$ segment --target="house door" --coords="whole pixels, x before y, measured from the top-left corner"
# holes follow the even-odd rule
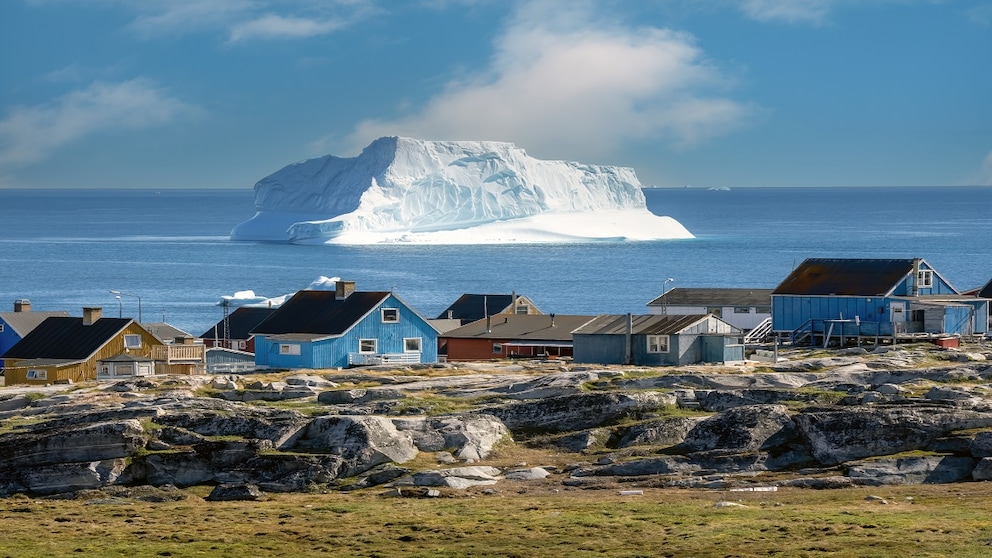
[[[889,308],[890,316],[890,322],[897,323],[906,322],[906,303],[903,301],[892,301]]]

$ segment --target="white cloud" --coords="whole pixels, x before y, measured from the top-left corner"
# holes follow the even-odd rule
[[[783,21],[792,23],[801,22],[820,22],[828,13],[835,3],[835,0],[740,0],[740,8],[748,17],[761,21]]]
[[[0,164],[29,164],[46,159],[58,148],[97,132],[146,128],[166,124],[182,114],[194,112],[194,108],[173,97],[147,80],[141,78],[117,83],[96,82],[84,89],[73,91],[45,104],[13,107],[0,122]]]
[[[231,26],[229,41],[233,43],[256,38],[304,38],[329,33],[345,26],[345,22],[338,20],[318,20],[294,17],[284,17],[273,14],[267,14],[255,19]]]
[[[708,61],[691,36],[665,29],[632,27],[610,22],[607,16],[589,9],[589,3],[534,2],[523,5],[497,40],[489,66],[464,79],[452,82],[416,113],[394,120],[369,120],[359,123],[350,138],[350,149],[360,148],[378,136],[403,135],[427,139],[471,139],[511,141],[538,155],[588,158],[591,162],[618,151],[625,143],[659,138],[677,146],[692,146],[736,128],[752,114],[755,108],[722,95],[732,81]]]
[[[992,27],[992,4],[985,4],[970,8],[967,12],[967,16],[972,22],[985,27]]]

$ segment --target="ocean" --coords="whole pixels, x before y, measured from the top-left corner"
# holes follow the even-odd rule
[[[358,290],[392,290],[425,317],[434,317],[463,293],[515,293],[528,295],[543,312],[563,314],[646,313],[645,305],[666,287],[740,287],[773,288],[807,257],[924,258],[958,289],[977,288],[992,279],[992,188],[986,187],[848,188],[740,188],[727,191],[697,188],[644,190],[650,211],[675,217],[695,235],[695,239],[629,243],[445,246],[305,246],[228,240],[232,227],[255,214],[252,190],[0,190],[0,311],[12,311],[15,299],[29,299],[35,311],[65,310],[79,317],[83,306],[101,306],[106,315],[138,318],[138,301],[144,322],[165,321],[195,336],[205,332],[224,316],[220,297],[248,289],[268,298],[293,293],[322,276],[356,281]],[[118,301],[111,289],[125,293]]]

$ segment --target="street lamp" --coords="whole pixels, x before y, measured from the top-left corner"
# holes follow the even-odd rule
[[[667,304],[668,304],[666,295],[667,293],[667,285],[669,282],[673,282],[676,280],[670,277],[665,279],[663,283],[662,302],[662,314],[667,314]]]
[[[110,290],[110,293],[113,294],[118,295],[118,300],[121,295],[126,296],[132,296],[137,298],[138,304],[138,324],[142,323],[142,316],[141,297],[135,294],[125,293],[118,290]]]
[[[122,296],[119,295],[115,296],[115,297],[119,305],[119,316],[117,317],[121,318],[122,316],[122,302],[121,297]]]

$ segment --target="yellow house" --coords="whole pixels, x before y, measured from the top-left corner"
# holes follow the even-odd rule
[[[8,350],[3,356],[6,385],[23,384],[42,384],[77,382],[98,379],[97,362],[122,354],[151,358],[156,347],[163,343],[131,318],[102,318],[102,309],[97,307],[83,307],[83,318],[54,316],[48,318]]]

